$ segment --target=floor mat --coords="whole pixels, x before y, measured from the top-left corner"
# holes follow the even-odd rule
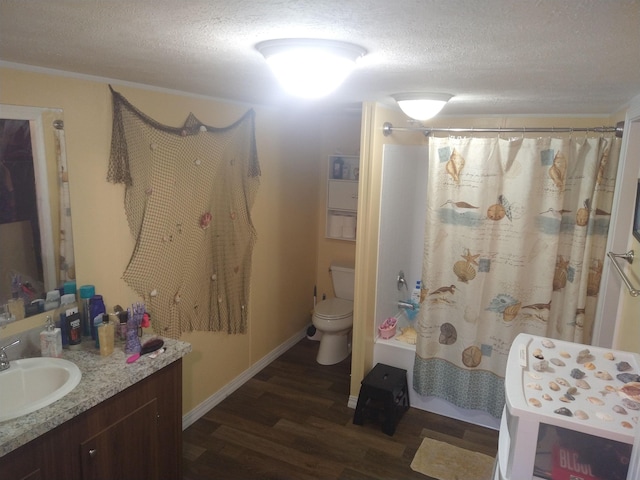
[[[461,448],[442,442],[428,438],[424,438],[410,466],[413,470],[439,480],[491,480],[495,459],[486,455]]]

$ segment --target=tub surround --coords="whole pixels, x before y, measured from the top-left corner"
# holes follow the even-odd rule
[[[82,372],[82,378],[78,386],[63,398],[33,413],[0,423],[0,457],[5,455],[50,431],[157,372],[166,366],[180,359],[191,351],[191,344],[181,341],[159,337],[164,340],[165,352],[153,358],[146,354],[133,363],[127,365],[126,360],[129,355],[124,354],[124,342],[117,341],[114,352],[109,356],[101,356],[93,341],[85,340],[82,344],[82,349],[77,351],[65,350],[62,357],[76,364]],[[157,336],[146,335],[140,340],[144,342]]]

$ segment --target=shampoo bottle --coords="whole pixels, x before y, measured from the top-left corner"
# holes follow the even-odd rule
[[[421,282],[422,281],[418,280],[414,289],[411,295],[411,302],[417,305],[421,304],[420,303],[421,295]]]
[[[47,316],[47,322],[45,330],[40,333],[40,337],[41,355],[44,357],[61,357],[63,349],[62,348],[62,337],[60,328],[55,328],[53,321],[51,316]]]

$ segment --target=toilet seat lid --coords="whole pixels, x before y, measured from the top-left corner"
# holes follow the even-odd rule
[[[314,309],[314,315],[319,318],[330,319],[340,319],[353,315],[353,301],[337,298],[332,298],[319,302]]]

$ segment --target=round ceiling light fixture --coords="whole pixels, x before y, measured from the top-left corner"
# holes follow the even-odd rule
[[[261,42],[256,45],[256,49],[263,55],[283,88],[295,96],[312,99],[326,96],[337,88],[355,68],[357,60],[367,53],[365,49],[357,45],[341,41],[317,39],[275,39]]]
[[[408,116],[416,120],[423,121],[431,118],[438,114],[444,106],[453,96],[452,94],[438,93],[410,92],[412,93],[401,93],[392,95],[403,112]]]

